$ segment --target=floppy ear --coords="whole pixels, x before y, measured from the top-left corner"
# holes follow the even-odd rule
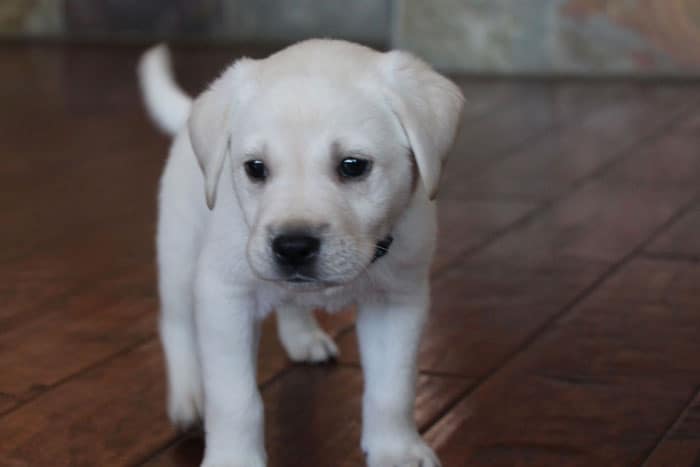
[[[192,147],[204,176],[206,200],[209,210],[214,208],[218,183],[226,156],[229,150],[233,119],[233,114],[240,105],[242,89],[244,87],[243,70],[251,60],[244,59],[237,62],[227,70],[203,93],[194,101],[188,121],[189,135]]]
[[[432,69],[428,64],[408,53],[399,51],[385,53],[381,60],[382,70],[387,87],[386,91],[390,107],[398,119],[407,137],[416,162],[421,179],[431,200],[435,198],[442,169],[448,152],[452,146],[460,124],[464,100],[462,93],[456,85]]]

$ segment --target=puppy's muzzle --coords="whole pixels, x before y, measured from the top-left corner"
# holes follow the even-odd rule
[[[272,240],[272,250],[277,264],[287,272],[291,272],[307,270],[314,264],[320,250],[321,242],[318,237],[306,233],[294,232],[279,234]]]

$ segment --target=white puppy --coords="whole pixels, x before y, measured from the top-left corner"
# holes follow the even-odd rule
[[[154,120],[175,139],[161,181],[157,243],[161,305],[160,331],[166,357],[169,388],[169,414],[174,423],[186,427],[203,416],[207,438],[203,466],[264,467],[263,405],[256,383],[256,356],[260,319],[273,309],[277,312],[279,337],[292,360],[318,362],[337,356],[336,344],[319,327],[310,311],[317,306],[333,312],[354,303],[359,307],[357,328],[365,379],[362,443],[370,467],[438,466],[440,462],[418,434],[413,417],[417,348],[429,305],[429,272],[436,233],[434,198],[444,160],[458,128],[463,101],[459,88],[418,59],[404,52],[382,53],[343,41],[309,40],[285,49],[263,60],[242,59],[234,63],[194,102],[173,82],[166,48],[160,46],[145,53],[138,70],[147,107]]]

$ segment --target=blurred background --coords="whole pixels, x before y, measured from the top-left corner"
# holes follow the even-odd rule
[[[0,33],[6,37],[123,42],[162,39],[203,43],[283,43],[316,36],[343,38],[380,46],[390,46],[412,50],[442,69],[463,72],[519,74],[656,75],[694,75],[700,64],[700,2],[696,0],[406,0],[302,0],[292,2],[281,0],[4,0],[0,4]]]

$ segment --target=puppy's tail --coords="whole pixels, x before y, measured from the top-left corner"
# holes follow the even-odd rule
[[[140,87],[148,114],[160,129],[173,137],[185,124],[190,112],[192,100],[175,82],[170,61],[170,55],[167,46],[160,44],[146,51],[139,60],[138,69],[138,75]]]

